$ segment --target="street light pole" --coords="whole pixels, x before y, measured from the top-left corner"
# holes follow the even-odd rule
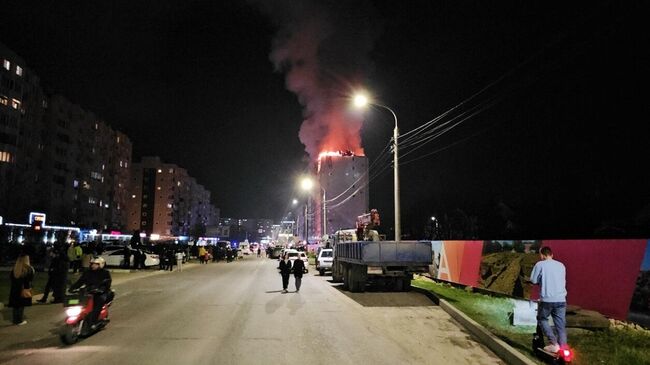
[[[326,235],[327,233],[327,220],[326,201],[326,191],[325,189],[321,187],[321,188],[323,192],[322,207],[323,205],[323,219],[322,217],[323,223],[323,235]]]
[[[398,152],[398,141],[399,133],[396,113],[390,108],[386,106],[381,104],[373,103],[373,104],[386,109],[393,115],[395,124],[393,134],[393,148],[394,162],[393,160],[394,168],[394,208],[395,228],[394,226],[395,234],[395,241],[400,243],[401,239],[400,198],[399,175]]]
[[[395,234],[395,241],[400,243],[401,239],[400,206],[399,170],[398,155],[398,139],[399,135],[398,124],[398,120],[395,112],[390,107],[374,102],[369,101],[368,97],[362,94],[357,94],[354,98],[354,104],[358,107],[362,107],[368,104],[371,104],[388,110],[393,116],[395,124],[393,134],[394,176],[394,205],[395,227],[394,226]]]

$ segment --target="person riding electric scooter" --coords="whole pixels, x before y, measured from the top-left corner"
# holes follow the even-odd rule
[[[70,288],[71,291],[78,289],[84,285],[85,285],[89,293],[92,293],[93,297],[93,309],[90,317],[91,323],[91,327],[93,330],[96,325],[99,314],[104,304],[112,299],[113,292],[110,289],[112,281],[110,273],[108,270],[104,269],[105,260],[100,257],[91,260],[90,265],[90,270],[85,271],[82,275]]]

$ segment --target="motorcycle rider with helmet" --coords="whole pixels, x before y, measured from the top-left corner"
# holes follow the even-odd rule
[[[112,299],[112,291],[110,290],[112,279],[109,271],[104,269],[105,261],[102,257],[95,257],[90,262],[90,270],[84,271],[80,278],[70,287],[71,291],[78,289],[82,286],[85,285],[89,293],[93,294],[93,308],[90,316],[92,327],[96,326],[100,311],[105,303]]]

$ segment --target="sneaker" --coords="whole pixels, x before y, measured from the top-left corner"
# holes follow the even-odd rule
[[[559,352],[560,348],[561,347],[557,344],[551,344],[544,347],[544,351],[551,353],[555,353]]]
[[[17,326],[21,326],[27,324],[27,322],[28,321],[24,320],[21,322],[16,324]]]
[[[284,289],[283,288],[282,293],[288,293],[288,290]]]

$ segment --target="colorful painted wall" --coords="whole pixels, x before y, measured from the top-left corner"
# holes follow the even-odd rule
[[[549,246],[553,250],[555,259],[564,263],[567,268],[567,279],[568,303],[587,309],[596,310],[612,318],[625,319],[630,310],[650,313],[650,241],[645,239],[627,240],[551,240],[491,241],[432,241],[433,264],[430,270],[432,276],[439,279],[486,289],[528,299],[538,299],[537,287],[527,283],[532,268],[539,259],[538,251],[541,246]]]

